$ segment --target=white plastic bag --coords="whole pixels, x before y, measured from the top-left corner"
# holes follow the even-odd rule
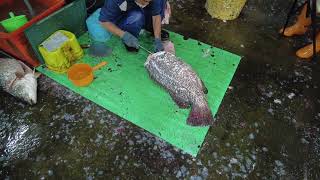
[[[175,55],[175,49],[174,44],[170,41],[165,41],[163,42],[164,50],[164,51],[168,52],[174,55]]]

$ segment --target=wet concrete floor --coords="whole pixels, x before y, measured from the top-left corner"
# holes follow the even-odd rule
[[[320,70],[319,62],[313,63],[301,61],[294,56],[294,51],[311,41],[307,36],[288,38],[279,37],[277,31],[282,26],[289,6],[288,2],[273,0],[263,0],[249,1],[238,20],[227,22],[212,19],[206,12],[203,0],[178,0],[173,2],[173,19],[167,29],[243,56],[242,60],[226,94],[216,117],[219,126],[210,129],[199,155],[194,158],[134,125],[122,119],[45,77],[39,79],[38,103],[34,106],[28,105],[0,90],[0,179],[146,179],[170,178],[190,179],[320,179]]]

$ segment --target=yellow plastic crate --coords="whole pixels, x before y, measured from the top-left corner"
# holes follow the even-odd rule
[[[83,57],[84,53],[79,43],[76,38],[76,37],[73,33],[63,30],[59,30],[54,33],[42,43],[40,44],[39,49],[40,53],[43,57],[46,65],[50,70],[60,73],[65,73],[71,66],[75,62],[82,57]]]

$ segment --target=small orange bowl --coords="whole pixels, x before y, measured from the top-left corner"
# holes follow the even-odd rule
[[[81,87],[87,86],[92,82],[94,78],[93,71],[92,67],[91,67],[87,64],[75,64],[69,69],[67,73],[68,75],[68,79],[75,85]]]

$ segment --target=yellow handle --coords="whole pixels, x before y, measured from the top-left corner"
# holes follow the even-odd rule
[[[94,71],[95,71],[108,64],[106,63],[108,62],[104,61],[100,63],[92,68],[93,70]]]

